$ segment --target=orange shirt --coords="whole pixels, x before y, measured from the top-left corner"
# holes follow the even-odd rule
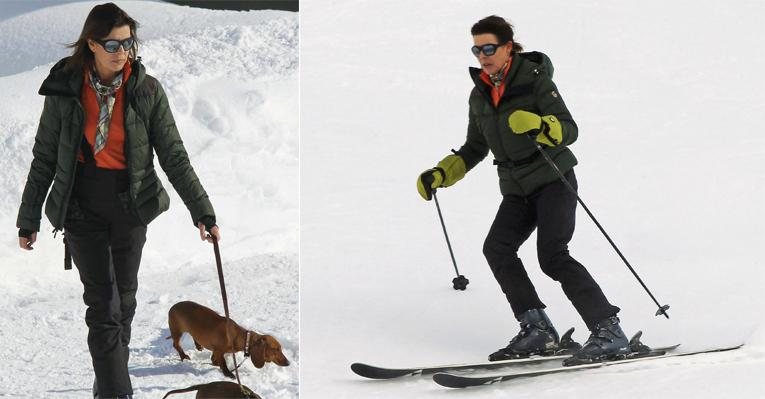
[[[494,86],[489,76],[486,72],[482,71],[480,75],[481,79],[491,87],[491,96],[494,106],[498,106],[499,101],[503,94],[505,90],[506,86],[506,77],[509,70],[512,62],[512,58],[511,57],[503,71],[504,77],[499,87]]]
[[[125,137],[124,122],[124,99],[125,85],[131,73],[130,63],[126,62],[123,72],[123,84],[116,92],[114,105],[111,118],[108,136],[105,147],[94,156],[96,167],[121,170],[126,169],[126,160],[124,148]],[[95,139],[99,114],[99,107],[96,93],[90,84],[90,73],[86,70],[81,93],[81,99],[84,109],[85,116],[83,130],[84,135],[92,150]],[[81,152],[78,156],[79,162],[85,162]]]

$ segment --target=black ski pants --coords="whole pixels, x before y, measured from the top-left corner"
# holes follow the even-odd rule
[[[137,275],[146,234],[146,227],[127,209],[127,175],[125,171],[101,169],[90,164],[86,167],[81,165],[78,169],[65,224],[65,238],[74,263],[77,267],[84,290],[83,299],[87,306],[85,320],[89,329],[87,341],[96,378],[99,397],[114,397],[133,393],[128,370],[128,364],[131,324],[136,308]]]
[[[544,273],[561,284],[563,291],[591,331],[597,322],[616,314],[621,309],[610,304],[599,286],[585,268],[569,254],[568,245],[574,233],[577,199],[559,179],[544,186],[527,197],[505,195],[484,244],[483,251],[494,275],[507,298],[516,317],[528,310],[545,308],[528,276],[523,264],[517,253],[518,249],[529,237],[533,230],[537,228],[537,251],[539,264]],[[575,190],[577,186],[575,171],[571,170],[564,175]]]

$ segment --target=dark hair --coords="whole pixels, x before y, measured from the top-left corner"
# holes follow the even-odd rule
[[[480,20],[473,25],[471,29],[471,35],[475,36],[482,34],[494,34],[498,39],[502,45],[512,41],[513,45],[512,54],[523,52],[523,46],[514,40],[514,35],[513,26],[501,17],[495,15],[491,15]]]
[[[66,46],[74,49],[73,53],[67,63],[67,67],[74,70],[80,70],[87,66],[93,65],[94,59],[94,55],[88,46],[88,39],[100,39],[106,37],[114,27],[129,26],[130,28],[131,36],[135,39],[136,45],[129,51],[128,56],[131,61],[136,58],[138,39],[136,35],[136,30],[139,24],[124,11],[113,3],[106,3],[95,6],[88,15],[84,23],[82,31],[77,41]]]

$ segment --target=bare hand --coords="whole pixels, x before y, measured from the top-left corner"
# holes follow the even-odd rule
[[[27,237],[19,237],[19,247],[25,250],[33,250],[32,244],[36,243],[37,232],[33,232],[29,238]]]
[[[205,231],[205,225],[200,222],[198,224],[200,235],[201,240],[206,241],[212,243],[213,241],[212,237]],[[221,240],[220,232],[217,225],[211,228],[210,233],[216,237],[217,241]]]

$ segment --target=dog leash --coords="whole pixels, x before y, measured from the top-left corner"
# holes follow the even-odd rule
[[[212,238],[213,246],[217,268],[220,285],[226,320],[226,334],[227,342],[230,342],[232,347],[232,354],[234,361],[234,365],[236,366],[236,354],[234,350],[234,344],[230,337],[229,332],[230,316],[224,279],[221,259],[218,241],[216,236],[212,234],[208,234],[208,238]],[[234,367],[237,382],[241,391],[245,398],[249,398],[250,397],[241,383],[238,371],[238,367]],[[223,360],[225,366],[225,357]]]

